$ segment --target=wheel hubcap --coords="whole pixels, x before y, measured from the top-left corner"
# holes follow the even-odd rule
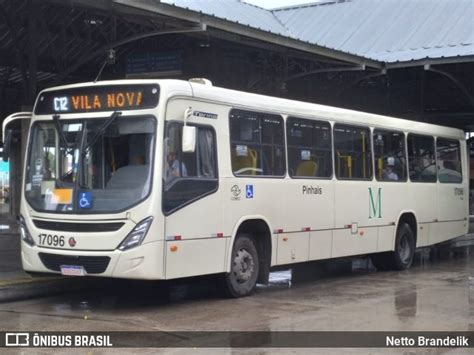
[[[237,282],[243,283],[249,280],[252,276],[254,272],[255,267],[254,260],[251,254],[245,249],[241,249],[237,251],[237,252],[234,258],[233,267],[233,273],[235,276]]]

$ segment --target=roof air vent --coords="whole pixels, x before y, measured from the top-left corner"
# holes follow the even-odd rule
[[[205,85],[209,86],[213,86],[212,82],[210,80],[203,78],[190,78],[188,81],[192,83],[196,83]]]

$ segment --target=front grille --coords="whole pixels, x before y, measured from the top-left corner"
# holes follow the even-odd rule
[[[40,258],[45,267],[53,271],[61,271],[61,265],[68,265],[81,266],[85,269],[88,274],[97,274],[105,272],[110,261],[110,257],[104,256],[70,256],[54,254],[43,253],[39,253]]]
[[[105,232],[116,231],[120,229],[125,223],[121,222],[107,223],[72,223],[66,222],[46,221],[33,219],[33,223],[37,228],[55,231],[74,232]]]

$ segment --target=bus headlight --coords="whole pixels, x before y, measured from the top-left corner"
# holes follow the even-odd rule
[[[150,227],[154,217],[149,217],[139,222],[135,227],[127,236],[122,242],[118,248],[118,249],[122,251],[130,249],[140,245],[145,237]]]
[[[20,215],[20,217],[19,221],[21,237],[24,242],[31,246],[34,246],[35,244],[34,240],[31,235],[26,226],[26,224],[23,216]]]

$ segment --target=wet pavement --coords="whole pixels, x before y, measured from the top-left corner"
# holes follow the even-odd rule
[[[74,278],[62,289],[52,291],[53,284],[35,282],[35,294],[40,287],[45,294],[63,292],[57,296],[32,299],[25,301],[0,304],[0,331],[128,331],[132,330],[153,331],[164,331],[174,335],[178,331],[282,331],[341,330],[428,331],[432,330],[451,331],[474,331],[474,249],[464,245],[472,245],[473,234],[459,239],[445,247],[417,252],[415,266],[406,272],[377,272],[366,258],[362,259],[321,262],[295,266],[292,270],[273,271],[269,286],[259,286],[254,296],[242,299],[225,299],[219,291],[218,280],[214,277],[199,278],[169,282],[151,282],[105,279]],[[26,278],[17,265],[13,270],[9,268],[14,262],[0,257],[1,270],[6,284]],[[311,353],[359,353],[401,353],[400,349],[311,349]],[[304,349],[225,349],[226,353],[309,353]],[[190,349],[132,349],[141,353],[170,352],[188,354]],[[464,349],[431,349],[428,353],[471,353]],[[193,349],[192,353],[221,354],[223,349]],[[62,349],[55,352],[83,354],[85,349]],[[33,353],[51,353],[46,349],[28,349]],[[415,349],[403,349],[404,354],[420,353]],[[131,353],[123,349],[113,349],[114,353]],[[104,353],[96,349],[91,353]],[[8,255],[6,248],[2,256]]]
[[[224,299],[217,286],[219,280],[215,277],[199,278],[174,282],[146,282],[119,280],[91,280],[90,287],[79,291],[71,291],[57,296],[0,304],[0,330],[93,331],[141,330],[146,331],[185,331],[189,330],[212,331],[287,331],[337,330],[432,331],[474,331],[474,249],[470,247],[435,253],[429,251],[419,254],[415,264],[410,270],[402,272],[376,272],[366,259],[309,264],[297,267],[292,271],[273,272],[269,286],[259,286],[256,293],[250,297],[239,299]],[[449,349],[450,353],[465,352],[458,349]],[[437,353],[448,353],[448,349],[438,349]]]

